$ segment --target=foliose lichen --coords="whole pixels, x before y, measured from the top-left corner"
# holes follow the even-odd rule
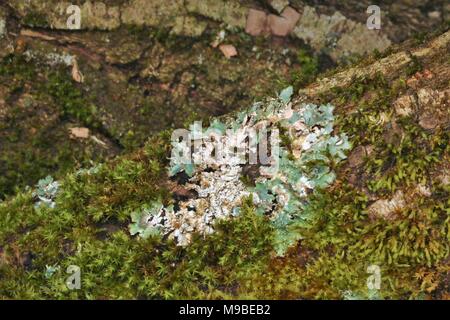
[[[169,171],[169,176],[175,176],[183,172],[190,178],[184,187],[197,195],[193,198],[179,202],[174,206],[166,208],[159,202],[151,205],[150,209],[144,209],[132,214],[133,224],[129,226],[131,234],[138,234],[144,237],[157,233],[167,236],[175,240],[178,245],[184,246],[189,244],[195,232],[205,235],[214,232],[214,224],[217,219],[225,219],[238,215],[244,197],[251,197],[257,209],[257,213],[268,217],[276,231],[274,247],[278,255],[283,255],[289,247],[302,237],[290,227],[308,220],[308,195],[312,190],[329,186],[336,179],[332,166],[346,158],[345,152],[351,148],[346,134],[333,135],[333,105],[295,104],[291,103],[292,86],[282,91],[279,96],[253,105],[250,109],[238,113],[235,118],[227,119],[223,122],[216,120],[205,130],[197,123],[191,126],[190,134],[182,140],[173,140],[173,149]],[[249,132],[255,132],[264,128],[271,140],[269,161],[251,165],[255,168],[254,185],[247,185],[242,182],[243,170],[252,154],[256,154],[258,146],[249,142]],[[290,145],[282,145],[278,133],[278,127],[289,136]],[[267,135],[257,134],[256,142],[261,144]],[[191,156],[192,162],[183,161],[187,152]],[[247,151],[246,157],[235,150]]]
[[[36,186],[37,189],[33,192],[33,196],[36,200],[35,207],[38,208],[43,205],[52,208],[56,207],[54,201],[58,192],[60,186],[58,182],[53,180],[52,176],[48,176],[44,179],[39,180]]]

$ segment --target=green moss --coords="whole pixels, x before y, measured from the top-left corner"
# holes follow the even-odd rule
[[[423,68],[422,64],[418,58],[416,56],[412,55],[411,57],[411,61],[408,65],[405,71],[407,76],[411,76],[418,72],[420,72]]]
[[[99,123],[95,116],[96,108],[92,103],[85,98],[82,92],[74,83],[71,79],[69,79],[65,70],[57,70],[59,71],[52,72],[48,75],[48,79],[42,91],[50,95],[61,109],[63,117],[76,119],[87,126],[98,126]]]
[[[21,104],[17,103],[9,107],[8,117],[6,121],[0,125],[0,135],[3,140],[0,157],[0,168],[3,174],[0,178],[0,200],[28,185],[32,185],[42,178],[50,174],[58,178],[75,167],[88,164],[92,161],[98,161],[105,157],[108,151],[98,150],[93,142],[85,143],[70,139],[66,126],[67,122],[73,121],[94,129],[98,123],[95,117],[95,108],[84,96],[82,92],[70,78],[67,70],[61,68],[51,71],[46,68],[34,65],[25,60],[24,56],[16,55],[11,55],[4,58],[0,63],[0,77],[4,82],[9,84],[9,98],[16,99],[26,92],[25,101]],[[36,82],[35,86],[30,88],[29,82]]]
[[[383,146],[381,141],[376,144],[380,151],[375,154],[367,163],[366,172],[372,175],[371,182],[367,185],[371,191],[376,192],[392,193],[401,187],[408,187],[420,184],[425,184],[429,183],[429,170],[437,164],[442,163],[445,152],[449,150],[447,142],[449,138],[448,132],[442,132],[432,136],[428,135],[427,132],[417,125],[408,123],[408,119],[404,119],[401,125],[403,132],[402,138],[398,146],[390,144]]]
[[[279,124],[277,124],[277,128],[279,131],[279,137],[281,145],[281,146],[287,148],[285,149],[289,152],[289,156],[292,160],[292,151],[293,147],[292,146],[293,142],[291,136],[286,128],[282,126]]]
[[[0,238],[5,245],[3,249],[6,256],[12,254],[14,250],[32,252],[34,257],[31,267],[27,270],[13,263],[1,265],[0,272],[4,280],[0,292],[3,297],[16,298],[160,298],[205,298],[230,297],[239,294],[249,294],[253,289],[251,279],[265,268],[270,257],[271,228],[266,218],[255,215],[251,199],[245,201],[240,217],[230,222],[219,223],[216,234],[209,237],[195,239],[192,246],[181,248],[172,243],[152,238],[145,240],[132,238],[120,223],[140,201],[160,198],[163,190],[155,179],[160,179],[162,174],[158,160],[164,147],[162,143],[159,148],[152,147],[136,155],[134,159],[124,159],[113,163],[111,168],[100,168],[96,175],[71,175],[64,180],[62,191],[58,196],[56,210],[45,208],[35,211],[31,206],[32,199],[28,196],[18,196],[10,206],[0,206],[1,224]],[[69,291],[64,284],[65,270],[72,263],[82,268],[82,290]],[[99,235],[103,229],[99,226],[110,223],[117,225],[118,229],[104,238]],[[46,264],[60,267],[50,279],[45,276]],[[28,233],[20,238],[12,237],[20,229],[29,229]],[[20,210],[20,215],[13,215],[10,210]],[[51,217],[49,222],[43,217]]]
[[[378,73],[374,76],[369,78],[360,78],[354,79],[350,85],[344,88],[340,87],[334,87],[328,95],[320,98],[324,99],[335,100],[335,103],[340,106],[349,103],[354,103],[358,102],[360,104],[373,106],[378,105],[378,108],[388,109],[392,96],[397,93],[390,88],[387,81],[382,74]],[[363,95],[370,91],[373,96],[370,101],[363,100]]]
[[[317,56],[312,53],[302,49],[298,51],[297,57],[297,61],[300,66],[300,70],[294,74],[293,79],[293,84],[295,88],[299,88],[304,86],[312,82],[316,78],[319,73],[319,60]]]
[[[36,27],[45,28],[49,27],[49,24],[45,15],[37,12],[29,12],[22,20],[22,24],[25,25],[32,27]]]
[[[395,221],[371,220],[367,214],[368,199],[365,195],[348,188],[334,190],[327,194],[313,195],[309,202],[316,218],[309,228],[300,230],[307,233],[301,245],[321,254],[319,258],[308,266],[310,285],[317,287],[317,295],[329,298],[339,297],[344,290],[355,290],[362,293],[366,292],[365,283],[367,266],[375,264],[382,268],[382,284],[381,296],[392,298],[405,298],[419,294],[420,288],[413,277],[408,278],[401,273],[410,275],[420,268],[440,264],[448,255],[449,246],[446,239],[449,233],[449,218],[444,209],[449,200],[441,199],[417,200],[417,209],[404,211],[401,219]],[[401,277],[401,282],[395,277]]]
[[[449,232],[448,189],[435,182],[430,174],[435,168],[443,166],[449,153],[448,140],[448,130],[438,130],[431,134],[420,127],[415,118],[403,118],[397,121],[393,116],[392,103],[405,88],[403,79],[388,81],[378,75],[375,79],[356,79],[350,87],[336,90],[324,98],[333,100],[343,108],[338,119],[338,127],[349,135],[354,146],[370,146],[374,148],[369,158],[365,159],[361,167],[357,169],[358,185],[370,191],[372,195],[389,199],[398,189],[409,193],[418,184],[432,185],[430,197],[416,197],[405,209],[399,210],[397,220],[389,221],[369,217],[367,208],[371,203],[366,195],[349,184],[346,177],[348,170],[338,170],[341,181],[328,192],[315,194],[309,199],[310,209],[314,218],[309,226],[297,226],[298,232],[307,233],[302,242],[302,248],[316,252],[319,258],[309,265],[306,280],[312,297],[341,298],[347,289],[360,296],[368,296],[365,280],[369,277],[365,269],[372,264],[380,265],[382,274],[382,285],[380,296],[386,298],[422,298],[435,290],[438,297],[445,291],[443,281],[444,271],[440,266],[444,264],[449,254],[448,238]],[[422,67],[413,61],[413,70],[406,68],[405,72],[409,74],[417,72]],[[392,130],[392,125],[396,125],[397,138],[391,139],[385,135]],[[433,275],[433,280],[416,278],[418,274]],[[352,112],[348,112],[348,105],[352,106]]]
[[[417,272],[429,272],[433,266],[440,265],[448,255],[449,223],[449,190],[436,188],[431,199],[417,199],[413,208],[401,212],[401,219],[395,221],[371,220],[367,212],[369,201],[367,196],[341,183],[329,190],[322,190],[311,195],[307,209],[311,213],[308,224],[295,224],[289,227],[303,235],[299,248],[290,250],[285,258],[274,258],[273,239],[275,235],[272,225],[266,217],[256,214],[251,198],[245,201],[238,218],[218,223],[215,234],[205,237],[197,236],[187,248],[177,247],[173,242],[158,238],[138,239],[129,235],[127,228],[130,212],[159,198],[166,204],[172,203],[172,197],[162,182],[166,180],[166,171],[170,134],[167,132],[151,140],[143,150],[100,167],[93,173],[72,174],[65,178],[56,200],[56,209],[42,208],[35,210],[30,193],[20,194],[6,205],[0,205],[0,238],[5,258],[0,266],[3,283],[0,294],[8,298],[234,298],[342,298],[347,290],[363,297],[366,293],[367,265],[380,264],[382,272],[382,288],[379,295],[385,298],[399,298],[420,297],[423,292],[422,283],[412,276]],[[82,289],[71,291],[64,286],[66,268],[73,264],[82,268]],[[33,256],[31,265],[24,265],[11,258],[17,254],[21,256],[29,254]],[[46,277],[46,265],[61,267],[50,277]],[[299,258],[306,260],[300,265]]]
[[[14,77],[14,79],[25,80],[29,80],[33,79],[36,75],[35,69],[31,65],[31,64],[27,62],[23,56],[13,55],[8,55],[0,61],[0,76],[5,77]]]
[[[420,45],[425,43],[427,39],[427,33],[425,32],[418,32],[414,34],[413,37],[414,40],[417,45]]]
[[[125,25],[124,27],[128,32],[128,33],[134,37],[138,40],[143,41],[147,41],[151,39],[152,33],[151,29],[147,28],[143,26],[131,25]]]

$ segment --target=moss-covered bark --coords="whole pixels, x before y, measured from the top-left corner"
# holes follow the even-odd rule
[[[0,55],[1,61],[0,136],[6,141],[0,146],[2,153],[0,167],[3,176],[0,183],[0,199],[48,174],[58,176],[71,168],[83,166],[91,161],[100,161],[140,146],[152,135],[167,128],[181,127],[193,119],[202,119],[226,113],[268,95],[272,95],[290,82],[299,87],[313,80],[317,73],[332,66],[338,61],[348,62],[376,48],[380,50],[414,32],[429,30],[448,18],[448,7],[440,1],[427,1],[417,5],[401,2],[383,5],[382,10],[391,14],[383,16],[383,32],[370,32],[365,27],[365,2],[336,4],[332,1],[319,5],[312,1],[159,1],[74,1],[81,9],[82,19],[81,30],[67,30],[67,3],[59,1],[34,1],[10,0],[0,6]],[[278,20],[288,5],[300,16],[289,37],[274,37],[266,32],[256,37],[246,33],[250,8]],[[82,140],[70,138],[69,130],[74,127],[90,128],[90,138]],[[238,55],[227,60],[215,45],[230,44],[237,48]],[[85,82],[79,84],[71,78],[74,58]],[[24,108],[24,103],[33,107]]]
[[[0,111],[2,146],[0,198],[14,193],[16,189],[35,184],[38,179],[50,174],[58,177],[71,168],[81,167],[92,161],[103,161],[123,151],[139,147],[152,135],[167,128],[182,127],[192,119],[203,119],[228,112],[278,90],[291,80],[302,66],[297,53],[303,46],[299,41],[286,39],[281,41],[251,37],[240,30],[228,30],[223,41],[238,47],[238,56],[227,60],[219,50],[210,45],[226,29],[213,20],[202,35],[193,37],[171,34],[168,26],[149,27],[137,25],[123,25],[111,32],[90,31],[72,32],[57,32],[22,17],[15,19],[16,11],[4,7],[8,33],[1,39],[5,44],[1,51],[3,58],[0,71],[2,96]],[[87,127],[90,131],[89,139],[71,138],[69,129],[73,127]],[[84,79],[83,83],[75,82],[72,75],[74,59]],[[12,7],[20,12],[20,8],[11,3]]]
[[[330,187],[316,190],[308,198],[308,224],[294,224],[289,232],[297,232],[302,238],[282,258],[275,255],[273,244],[276,231],[268,218],[257,214],[258,208],[251,199],[243,199],[240,217],[219,222],[214,233],[208,236],[195,235],[190,246],[178,247],[174,241],[156,236],[141,239],[130,235],[128,228],[132,212],[157,201],[164,205],[177,204],[192,196],[186,193],[184,179],[168,179],[169,132],[153,138],[141,149],[92,170],[70,174],[63,178],[53,208],[43,206],[35,208],[37,200],[29,190],[0,205],[0,296],[7,298],[321,298],[448,298],[450,205],[448,172],[449,148],[449,30],[422,44],[406,43],[382,57],[374,55],[357,65],[323,77],[295,96],[293,109],[305,102],[333,103],[336,107],[337,122],[334,133],[347,132],[354,148],[346,161],[333,167],[338,176]],[[78,265],[82,270],[82,286],[80,290],[69,290],[64,284],[68,265]],[[373,263],[381,268],[382,285],[379,291],[367,292],[367,266]]]

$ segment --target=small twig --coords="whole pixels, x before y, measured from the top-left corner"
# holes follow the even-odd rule
[[[91,135],[91,139],[98,144],[99,144],[104,147],[107,148],[107,144],[99,139],[93,135]]]
[[[20,31],[20,35],[28,37],[39,38],[48,41],[52,41],[57,40],[56,38],[39,32],[28,29],[23,29]]]

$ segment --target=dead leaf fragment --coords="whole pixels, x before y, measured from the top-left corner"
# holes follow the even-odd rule
[[[79,83],[83,83],[84,79],[84,77],[82,73],[80,72],[77,61],[74,59],[73,58],[72,67],[72,76],[73,80]]]
[[[230,58],[237,55],[238,54],[236,49],[233,45],[229,45],[223,44],[224,45],[220,45],[219,48],[226,58]]]
[[[211,43],[211,46],[214,48],[216,48],[224,41],[226,34],[225,30],[221,30],[216,36],[215,40]]]
[[[56,38],[40,32],[35,31],[28,29],[24,29],[20,31],[20,35],[22,36],[35,38],[39,38],[47,41],[51,41],[56,40]]]
[[[400,116],[409,116],[413,114],[413,110],[415,107],[415,101],[414,96],[410,95],[404,95],[400,97],[394,102],[394,108],[396,113]]]
[[[271,14],[268,17],[268,23],[272,34],[278,36],[286,36],[293,31],[297,22],[300,18],[300,14],[297,11],[290,7],[286,7],[280,16],[275,15]]]
[[[373,219],[377,219],[381,218],[387,220],[395,220],[397,217],[397,213],[406,207],[406,201],[404,193],[400,190],[398,190],[391,199],[382,199],[378,200],[368,207],[369,216]]]
[[[248,15],[247,18],[245,31],[249,34],[253,36],[257,36],[262,34],[268,31],[267,20],[267,15],[264,11],[253,9],[249,9]]]
[[[26,48],[27,44],[24,38],[23,37],[19,37],[16,42],[15,51],[16,53],[20,54],[24,52]]]
[[[407,80],[407,85],[412,88],[416,88],[421,80],[424,79],[428,80],[433,78],[434,75],[433,74],[430,70],[426,69],[421,72],[416,72],[412,77]]]
[[[431,79],[433,78],[433,74],[429,69],[425,69],[422,74],[422,77],[426,79]]]
[[[107,144],[95,136],[93,135],[92,134],[91,138],[93,141],[105,148],[107,148]]]
[[[76,138],[85,139],[89,138],[89,130],[88,128],[80,127],[69,128],[70,132],[70,137],[72,138]]]

